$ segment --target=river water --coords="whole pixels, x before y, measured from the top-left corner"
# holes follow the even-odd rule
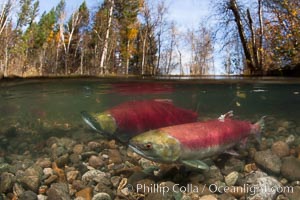
[[[152,99],[170,99],[176,106],[195,111],[199,114],[199,120],[206,120],[216,118],[222,114],[232,110],[236,119],[247,120],[254,122],[258,120],[263,116],[267,116],[266,121],[266,131],[262,136],[267,145],[264,149],[271,148],[272,144],[278,140],[286,141],[289,137],[294,141],[300,141],[300,79],[276,78],[258,79],[246,79],[240,78],[228,79],[223,78],[219,79],[188,79],[182,80],[164,79],[51,79],[39,80],[35,79],[23,80],[4,80],[0,82],[0,162],[11,163],[10,159],[5,158],[13,155],[33,154],[30,158],[34,161],[42,154],[35,150],[45,153],[42,146],[52,137],[60,138],[69,137],[79,143],[86,143],[100,136],[84,123],[80,115],[80,111],[101,112],[126,101]],[[297,148],[298,143],[289,143],[289,149]],[[247,157],[247,161],[252,160]]]

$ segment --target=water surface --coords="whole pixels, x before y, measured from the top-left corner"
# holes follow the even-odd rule
[[[23,137],[27,134],[33,134],[37,138],[47,138],[51,136],[62,136],[65,134],[73,134],[75,130],[79,134],[95,134],[83,122],[79,113],[83,110],[90,112],[100,112],[126,101],[134,100],[153,99],[169,99],[173,101],[176,106],[197,111],[200,117],[199,120],[204,120],[217,117],[221,114],[233,110],[236,118],[244,120],[256,121],[263,116],[267,116],[273,119],[277,122],[284,120],[293,122],[296,126],[300,126],[300,81],[296,79],[240,79],[223,79],[213,80],[209,79],[187,80],[141,80],[127,79],[123,80],[111,79],[76,79],[16,80],[2,81],[0,84],[0,137],[9,136],[10,138],[19,137]],[[269,126],[276,126],[276,123]],[[33,136],[32,141],[36,140]]]

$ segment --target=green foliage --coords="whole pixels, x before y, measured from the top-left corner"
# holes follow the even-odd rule
[[[20,6],[20,11],[18,14],[17,28],[22,29],[22,27],[29,25],[31,25],[36,17],[37,17],[39,9],[39,1],[37,0],[20,0],[19,4]]]

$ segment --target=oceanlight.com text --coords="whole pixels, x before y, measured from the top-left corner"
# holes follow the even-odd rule
[[[169,192],[182,193],[191,193],[189,192],[198,193],[204,193],[205,190],[209,190],[209,192],[214,193],[232,193],[239,192],[250,195],[254,195],[259,192],[268,193],[293,193],[295,189],[291,186],[273,187],[262,187],[255,185],[244,184],[243,186],[219,186],[215,184],[206,185],[208,184],[206,184],[199,187],[199,186],[191,184],[185,185],[187,186],[182,186],[178,184],[174,184],[173,186],[169,186],[162,184],[152,184],[148,185],[142,184],[137,184],[135,188],[131,185],[127,185],[128,189],[132,191],[136,190],[136,192],[140,193],[162,193],[163,195]]]

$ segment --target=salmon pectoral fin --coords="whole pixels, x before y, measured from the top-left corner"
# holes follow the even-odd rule
[[[205,170],[208,170],[209,168],[209,166],[207,164],[200,160],[182,160],[181,162],[186,166],[193,168]]]

